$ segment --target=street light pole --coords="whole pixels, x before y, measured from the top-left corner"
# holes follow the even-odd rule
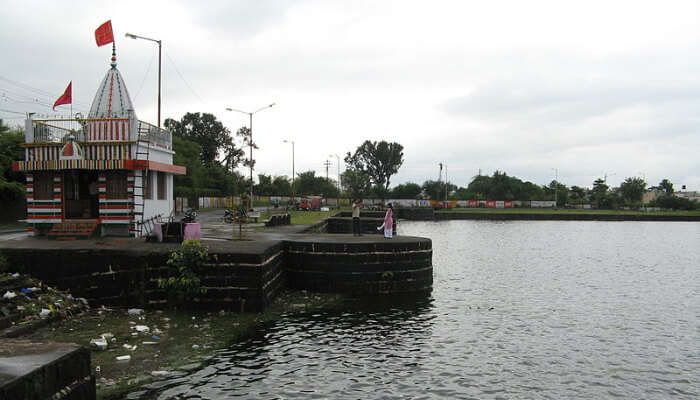
[[[555,201],[555,208],[557,208],[558,204],[558,192],[557,188],[558,182],[558,170],[555,168],[551,168],[555,173],[555,183],[554,187]]]
[[[338,194],[337,201],[337,206],[339,210],[340,206],[339,202],[340,192],[340,160],[338,155],[336,154],[331,154],[330,157],[335,157],[337,161],[337,172],[338,176],[337,185]]]
[[[295,142],[292,140],[286,140],[286,139],[282,141],[285,143],[291,143],[292,147],[292,197],[292,201],[295,202]]]
[[[145,37],[140,36],[128,33],[126,33],[126,37],[133,39],[141,39],[150,41],[158,43],[158,56],[159,54],[158,63],[158,114],[157,125],[160,129],[161,123],[161,70],[162,72],[161,63],[162,45],[162,41]]]
[[[259,112],[272,107],[277,103],[272,103],[252,112],[241,111],[241,110],[230,108],[226,108],[227,111],[232,111],[241,113],[249,115],[250,137],[249,143],[250,151],[250,204],[251,210],[253,207],[253,187],[254,183],[253,178],[253,128],[252,123],[253,119],[253,115]]]

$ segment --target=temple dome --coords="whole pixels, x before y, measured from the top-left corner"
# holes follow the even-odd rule
[[[88,116],[88,118],[129,118],[132,113],[135,119],[134,108],[122,76],[116,67],[116,63],[113,58],[111,67],[106,74],[93,100]]]

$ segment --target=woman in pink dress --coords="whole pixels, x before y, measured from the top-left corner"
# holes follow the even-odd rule
[[[385,215],[383,224],[377,229],[379,230],[384,229],[384,234],[385,238],[392,238],[393,230],[393,207],[391,203],[388,203],[388,207]]]

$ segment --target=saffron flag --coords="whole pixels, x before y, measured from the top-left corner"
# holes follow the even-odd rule
[[[71,81],[64,92],[56,101],[53,106],[54,112],[56,106],[64,104],[72,104],[72,81]]]
[[[95,36],[96,42],[98,47],[114,42],[114,38],[111,23],[111,19],[101,25],[95,32]]]

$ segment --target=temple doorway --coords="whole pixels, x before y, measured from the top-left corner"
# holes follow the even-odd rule
[[[63,188],[65,210],[64,219],[97,219],[99,211],[98,173],[94,171],[77,170],[64,171]]]

